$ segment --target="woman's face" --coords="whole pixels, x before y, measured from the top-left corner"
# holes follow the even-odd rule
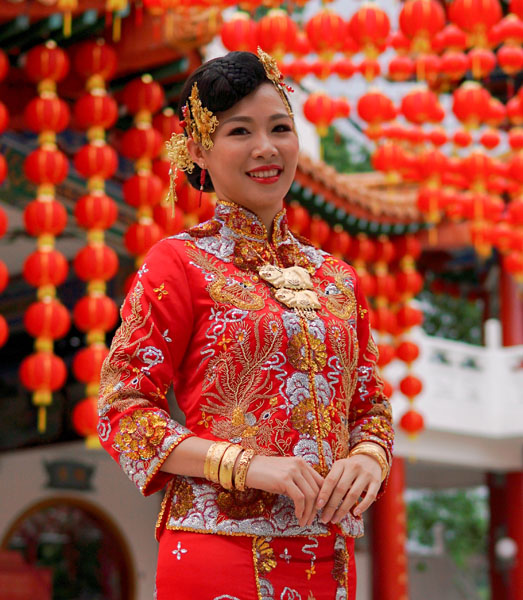
[[[190,140],[188,146],[194,160],[209,171],[218,198],[239,204],[259,215],[263,222],[269,227],[275,214],[282,208],[282,202],[292,183],[297,165],[299,145],[292,121],[278,92],[271,83],[263,84],[228,110],[217,114],[219,125],[212,137],[215,146],[208,152]]]

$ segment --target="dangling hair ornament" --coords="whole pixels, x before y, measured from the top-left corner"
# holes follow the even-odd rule
[[[285,88],[289,92],[294,92],[293,88],[285,84],[283,76],[279,69],[275,59],[258,47],[257,51],[257,55],[264,68],[267,77],[274,85],[280,95],[290,117],[294,120],[294,115],[291,108],[284,91]]]
[[[184,120],[180,121],[180,125],[184,128],[185,133],[173,134],[166,145],[168,157],[170,164],[170,179],[168,199],[172,206],[173,215],[177,199],[176,192],[176,178],[179,170],[192,173],[195,166],[187,147],[187,141],[190,137],[196,142],[201,144],[207,150],[211,150],[213,146],[211,135],[219,124],[217,118],[207,108],[203,108],[196,81],[192,88],[188,101],[182,109]],[[200,181],[201,193],[203,186],[201,177]]]

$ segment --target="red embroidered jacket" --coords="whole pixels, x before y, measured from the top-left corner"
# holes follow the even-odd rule
[[[371,336],[367,309],[353,268],[322,251],[297,240],[289,231],[284,210],[275,217],[271,239],[257,216],[239,206],[220,203],[213,219],[185,233],[161,241],[150,250],[121,309],[122,324],[115,336],[103,368],[99,406],[99,434],[102,444],[145,496],[168,486],[157,526],[173,529],[272,536],[323,534],[329,530],[317,519],[310,527],[299,528],[291,499],[257,490],[228,491],[203,479],[177,476],[160,471],[163,461],[182,440],[194,435],[213,440],[228,440],[266,455],[301,456],[325,475],[335,460],[346,456],[351,448],[364,440],[381,444],[390,460],[393,436],[390,407],[375,368],[377,350]],[[272,287],[258,276],[258,268],[267,263],[284,267],[299,265],[309,270],[321,307],[310,319],[277,302]],[[166,394],[171,384],[187,421],[184,427],[169,416]],[[362,519],[347,515],[339,525],[349,537],[363,534]]]

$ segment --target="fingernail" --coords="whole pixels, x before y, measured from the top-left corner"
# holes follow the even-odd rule
[[[317,507],[320,508],[324,506],[325,502],[325,500],[323,499],[319,499],[317,503]]]
[[[353,512],[354,515],[356,516],[360,516],[361,512],[361,510],[359,509],[355,509]]]

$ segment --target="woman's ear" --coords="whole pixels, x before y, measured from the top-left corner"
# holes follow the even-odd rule
[[[187,148],[192,159],[196,164],[202,168],[205,163],[205,159],[203,153],[203,149],[201,145],[195,142],[192,138],[187,138]]]

